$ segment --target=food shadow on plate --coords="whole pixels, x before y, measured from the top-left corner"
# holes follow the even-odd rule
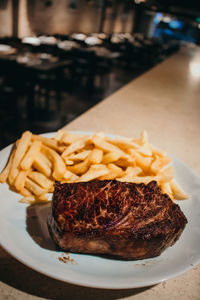
[[[29,234],[36,243],[41,247],[50,250],[59,250],[55,244],[50,237],[47,225],[47,220],[51,204],[52,203],[48,203],[44,204],[36,204],[28,206],[26,210],[26,229]]]
[[[18,261],[13,258],[2,249],[1,253],[0,262],[1,267],[0,278],[1,282],[6,284],[6,288],[10,291],[11,286],[14,290],[16,295],[16,299],[32,299],[39,296],[39,299],[64,300],[68,299],[73,300],[114,300],[121,299],[135,296],[137,300],[143,292],[152,290],[153,286],[139,288],[112,290],[114,289],[104,289],[85,287],[72,284],[54,279],[40,273],[22,264]],[[0,299],[13,299],[11,294],[9,294],[5,291],[2,290],[3,293]],[[22,294],[27,292],[27,295]],[[8,298],[6,298],[7,293],[8,294]],[[146,297],[148,298],[148,293]]]

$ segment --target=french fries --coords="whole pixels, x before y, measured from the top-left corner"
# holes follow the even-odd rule
[[[18,167],[22,159],[27,151],[29,145],[31,141],[31,136],[32,136],[31,132],[27,131],[23,133],[21,138],[18,143],[12,162],[11,166],[10,167],[10,171],[8,176],[9,180],[9,183],[12,185],[14,182],[17,176],[18,172]]]
[[[28,175],[28,177],[34,181],[43,188],[49,190],[53,185],[53,181],[47,178],[46,176],[39,172],[35,171],[31,171]]]
[[[180,200],[184,200],[188,198],[188,196],[176,181],[175,179],[172,179],[170,183],[171,189],[175,199]]]
[[[94,180],[110,180],[115,179],[124,182],[144,183],[146,184],[153,180],[157,181],[163,193],[168,194],[172,200],[188,199],[188,196],[174,179],[174,175],[173,168],[170,164],[171,160],[164,151],[157,148],[149,143],[147,132],[143,131],[138,139],[128,138],[121,138],[111,139],[101,132],[90,135],[81,135],[71,133],[63,130],[59,130],[54,138],[48,138],[33,134],[28,131],[24,132],[21,137],[16,143],[13,149],[5,169],[0,173],[0,183],[8,182],[12,190],[16,191],[22,195],[21,202],[32,204],[37,202],[44,203],[49,201],[49,193],[53,193],[55,180],[65,183],[70,183]]]
[[[78,179],[78,182],[83,182],[92,180],[97,179],[97,178],[105,175],[109,173],[109,172],[108,168],[104,165],[100,164],[94,164],[90,166],[89,170]]]
[[[20,164],[20,166],[23,170],[27,170],[30,169],[33,163],[34,157],[36,157],[38,154],[40,150],[41,146],[41,141],[34,141],[25,155],[23,159]]]
[[[0,177],[0,181],[1,183],[5,183],[7,180],[10,170],[12,165],[13,159],[15,155],[16,150],[13,150],[13,151],[10,156],[7,164],[3,171],[1,172]]]
[[[20,192],[21,191],[24,189],[25,183],[26,178],[27,178],[28,173],[27,169],[26,171],[22,170],[20,171],[19,172],[19,173],[15,181],[15,186],[16,190]]]
[[[48,177],[50,177],[52,172],[52,164],[50,160],[42,153],[39,153],[38,156],[35,157],[33,164],[33,168],[36,170],[37,170],[43,174]]]
[[[66,167],[64,162],[60,155],[54,150],[50,149],[49,147],[43,146],[41,150],[43,151],[43,153],[47,155],[52,162],[53,166],[53,171],[52,175],[55,180],[61,180],[66,170]]]
[[[101,163],[103,156],[103,150],[99,149],[93,149],[88,156],[88,158],[89,162],[93,164],[97,164]]]
[[[46,190],[41,187],[36,183],[32,180],[28,178],[26,178],[25,182],[25,186],[29,191],[37,196],[43,195],[46,194]]]

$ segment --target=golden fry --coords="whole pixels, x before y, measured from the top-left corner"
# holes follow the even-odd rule
[[[159,157],[157,156],[155,160],[151,165],[151,171],[156,174],[165,166],[171,162],[171,159],[168,157]]]
[[[109,173],[98,178],[98,179],[103,180],[110,180],[118,178],[116,177],[121,177],[123,176],[125,172],[119,167],[114,164],[111,163],[106,165],[109,171]]]
[[[39,195],[36,199],[37,202],[48,202],[49,200],[48,195],[46,194],[41,194],[43,195]]]
[[[49,201],[48,198],[48,196],[44,194],[45,195],[41,195],[37,197],[33,195],[28,196],[24,196],[22,199],[21,198],[19,202],[24,203],[30,204],[31,206],[31,204],[40,203],[45,203]]]
[[[89,181],[97,178],[104,175],[108,174],[109,172],[108,168],[104,165],[100,164],[95,164],[97,165],[91,165],[88,171],[79,178],[78,181],[79,182]]]
[[[14,149],[11,154],[10,156],[7,164],[3,171],[0,173],[0,181],[1,183],[5,183],[8,177],[12,163],[14,155],[15,155],[15,151],[17,150]]]
[[[174,198],[170,183],[171,182],[165,182],[161,184],[161,189],[162,193],[164,193],[168,194],[171,199],[174,200]]]
[[[174,175],[174,171],[172,166],[170,166],[161,170],[160,171],[157,175],[158,176],[156,176],[159,183],[162,183],[169,182],[173,179]]]
[[[51,161],[49,166],[49,160],[43,153],[39,153],[37,157],[35,159],[33,165],[34,168],[45,175],[45,176],[50,177],[52,172],[52,165]]]
[[[119,138],[111,140],[110,138],[109,143],[110,143],[116,146],[122,150],[125,151],[128,149],[134,148],[132,149],[138,149],[139,147],[140,146],[136,143],[132,141],[133,140],[128,138],[124,139],[117,139]]]
[[[59,141],[57,142],[61,141],[63,136],[64,132],[63,130],[58,130],[56,134],[55,140]]]
[[[120,158],[121,154],[118,152],[110,152],[106,154],[105,154],[102,159],[102,162],[100,163],[106,164],[111,163],[116,161]]]
[[[118,166],[113,163],[110,163],[106,165],[107,168],[112,171],[118,172],[120,175],[120,173],[124,173],[123,169],[122,168]]]
[[[76,154],[70,154],[72,155],[68,156],[68,160],[69,159],[75,162],[77,161],[81,161],[87,158],[91,151],[92,150],[83,150],[83,151]]]
[[[62,153],[62,157],[64,157],[70,155],[72,153],[85,147],[86,143],[88,139],[88,137],[82,137],[82,138],[68,146],[64,152]]]
[[[17,145],[17,146],[14,157],[13,158],[11,168],[8,176],[10,185],[11,184],[13,184],[18,173],[17,171],[16,171],[20,163],[26,152],[31,141],[32,133],[28,131],[27,131],[23,133],[22,136],[19,141]]]
[[[99,148],[105,151],[106,152],[118,152],[122,155],[120,156],[126,156],[126,153],[114,145],[105,141],[104,139],[96,135],[94,135],[92,139],[93,143]]]
[[[142,173],[142,169],[139,167],[127,167],[125,171],[128,176],[133,176],[133,177],[137,176]]]
[[[68,166],[69,164],[69,166],[74,165],[74,161],[71,160],[67,157],[63,157],[63,159],[66,165]]]
[[[35,203],[36,199],[34,195],[30,195],[28,196],[24,196],[21,200],[20,198],[19,202],[27,204],[31,204]]]
[[[148,144],[148,135],[146,130],[143,130],[140,135],[140,137],[138,141],[139,144],[142,145]]]
[[[130,166],[134,167],[135,165],[135,159],[130,157],[128,158],[121,158],[116,161],[115,162],[116,165],[118,166],[125,167],[125,168],[129,166]]]
[[[50,168],[54,167],[53,166],[52,162],[46,155],[41,152],[37,155],[40,156],[41,160]]]
[[[39,172],[33,171],[29,173],[28,176],[31,179],[43,188],[47,190],[51,189],[51,188],[53,185],[53,181],[52,181],[46,177],[46,176]]]
[[[20,162],[20,166],[23,170],[27,170],[30,169],[32,165],[40,150],[41,146],[41,141],[36,141],[38,140],[34,141],[33,142],[29,149],[25,155],[21,163]]]
[[[33,195],[29,190],[24,187],[21,191],[20,189],[20,193],[21,195],[26,197],[27,196],[33,196]]]
[[[117,178],[118,176],[119,178],[119,176],[118,172],[113,171],[109,171],[109,173],[105,175],[98,177],[99,180],[113,180]]]
[[[123,182],[131,182],[139,184],[139,183],[143,183],[148,184],[150,182],[155,180],[156,182],[157,180],[156,176],[130,176],[129,175],[119,178],[116,179]]]
[[[147,147],[143,146],[139,148],[138,149],[139,154],[144,155],[142,156],[147,156],[151,157],[152,155],[152,150]]]
[[[77,164],[73,166],[68,166],[68,168],[67,169],[73,173],[80,175],[81,174],[85,173],[88,169],[90,165],[88,158],[85,159],[85,160],[80,163]]]
[[[36,183],[35,182],[28,178],[26,178],[25,183],[25,187],[32,193],[37,196],[44,194],[48,191],[42,188]]]
[[[33,134],[32,137],[33,140],[37,140],[41,141],[44,145],[49,147],[55,150],[58,150],[59,146],[58,148],[58,141],[54,139],[45,137],[38,135]]]
[[[103,151],[100,149],[93,149],[88,156],[88,159],[91,164],[97,164],[101,163],[103,156]]]
[[[16,179],[19,173],[19,169],[18,168],[14,168],[10,170],[8,177],[8,182],[10,186],[13,186]]]
[[[20,172],[19,170],[19,172],[14,183],[16,190],[20,192],[24,189],[25,183],[26,178],[28,174],[28,171],[21,170]]]
[[[77,180],[78,180],[79,177],[75,174],[72,172],[68,170],[67,169],[63,177],[63,180],[65,180],[69,182],[73,182]]]
[[[152,157],[144,157],[138,153],[135,153],[135,156],[136,166],[138,166],[143,169],[144,172],[148,172],[150,168],[152,161],[153,160]]]
[[[69,133],[71,132],[65,131],[63,129],[62,133],[62,137],[61,135],[60,142],[61,142],[67,145],[68,145],[72,144],[83,139],[83,137],[86,137],[86,135],[82,136],[84,135]]]
[[[66,167],[64,162],[61,156],[55,151],[45,146],[42,146],[42,150],[51,160],[53,164],[53,171],[52,175],[55,180],[60,180],[62,179],[64,174],[66,170]]]
[[[184,200],[189,198],[189,197],[180,186],[176,181],[175,179],[174,179],[170,181],[170,184],[174,198],[177,200]]]

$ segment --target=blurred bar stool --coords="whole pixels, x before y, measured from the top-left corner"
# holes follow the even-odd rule
[[[0,68],[2,72],[1,76],[0,91],[0,116],[1,138],[1,144],[7,145],[7,140],[11,141],[16,139],[20,134],[20,127],[22,127],[18,125],[22,123],[23,115],[25,111],[26,104],[22,105],[24,99],[23,98],[27,93],[27,87],[25,78],[26,78],[16,62],[7,60],[9,61],[1,61]]]
[[[110,80],[109,76],[112,68],[112,60],[108,57],[101,56],[97,56],[96,60],[95,73],[95,87],[99,93],[102,93],[109,89]]]
[[[71,55],[72,62],[70,68],[70,72],[72,83],[73,89],[82,89],[88,93],[89,94],[93,93],[94,87],[95,68],[96,66],[96,56],[94,52],[93,51],[89,51],[86,49],[76,49],[76,48],[72,50]]]
[[[51,122],[58,122],[58,128],[60,125],[59,121],[61,109],[61,92],[62,72],[62,68],[57,68],[47,71],[31,70],[30,75],[29,73],[29,78],[31,78],[30,83],[28,102],[28,117],[33,128],[33,130],[39,127],[44,129],[49,126],[51,127]]]

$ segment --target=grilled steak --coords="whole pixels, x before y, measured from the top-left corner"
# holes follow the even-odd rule
[[[57,245],[64,250],[78,253],[107,254],[125,259],[141,259],[153,257],[160,255],[168,246],[172,246],[179,238],[187,222],[187,220],[180,208],[171,200],[167,194],[162,194],[160,189],[154,180],[147,185],[122,182],[111,180],[95,181],[75,183],[56,183],[53,198],[51,211],[48,220],[48,225],[51,236]]]

